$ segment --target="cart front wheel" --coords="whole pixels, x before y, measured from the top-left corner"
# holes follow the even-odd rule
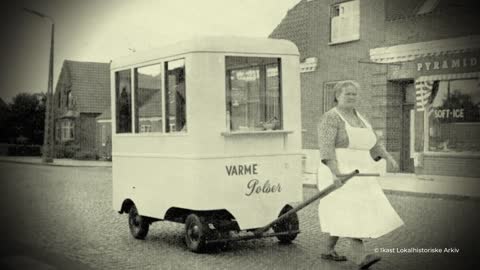
[[[185,241],[188,248],[192,251],[198,253],[204,252],[206,248],[206,237],[209,229],[207,224],[202,220],[202,218],[195,214],[189,214],[185,222]]]
[[[296,232],[282,235],[278,235],[277,237],[280,242],[280,243],[284,243],[286,244],[290,243],[297,237],[299,228],[299,221],[297,213],[294,213],[290,215],[290,216],[278,223],[273,226],[273,229],[275,233],[291,232],[295,231]],[[279,215],[280,216],[293,209],[290,205],[286,205],[282,210]]]
[[[135,205],[132,205],[129,211],[129,213],[128,218],[130,231],[133,237],[137,239],[144,239],[146,236],[148,232],[149,228],[149,224],[146,218],[139,215],[138,211]]]

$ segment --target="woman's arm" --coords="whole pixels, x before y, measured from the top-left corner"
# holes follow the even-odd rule
[[[398,164],[391,154],[388,152],[383,144],[377,136],[377,142],[375,146],[370,150],[370,153],[373,159],[376,161],[380,160],[382,158],[386,160],[391,166],[394,172],[399,170],[399,166]]]
[[[328,159],[330,160],[325,160],[324,162],[330,170],[334,176],[337,175],[341,174],[340,173],[338,169],[337,161],[335,160],[334,160]]]
[[[319,123],[318,128],[318,142],[321,162],[328,166],[332,173],[335,175],[339,174],[336,158],[335,147],[336,138],[338,133],[338,119],[335,119],[335,115],[327,111],[322,117]]]

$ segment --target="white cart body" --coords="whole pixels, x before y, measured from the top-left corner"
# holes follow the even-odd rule
[[[302,172],[299,53],[295,45],[289,41],[253,38],[211,37],[190,40],[144,54],[135,53],[131,56],[111,62],[111,96],[113,171],[113,208],[119,212],[127,200],[133,202],[142,216],[165,219],[167,212],[173,208],[191,211],[203,211],[226,210],[234,217],[241,230],[261,227],[278,217],[281,210],[286,204],[302,200]],[[186,120],[188,128],[187,132],[133,133],[116,133],[116,87],[115,72],[129,70],[133,76],[135,68],[184,58],[186,89]],[[226,96],[226,59],[230,56],[280,58],[281,112],[281,129],[266,130],[231,131],[228,122]],[[166,85],[163,79],[162,96]],[[137,123],[132,120],[133,131]],[[135,83],[133,78],[131,90]]]

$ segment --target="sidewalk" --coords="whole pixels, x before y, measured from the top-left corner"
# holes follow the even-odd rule
[[[388,174],[379,178],[380,184],[386,193],[403,194],[418,196],[445,197],[470,198],[480,199],[480,179],[476,178],[451,177],[439,176],[419,176],[412,174]],[[32,164],[55,166],[78,167],[111,167],[113,163],[106,161],[90,161],[66,159],[55,159],[53,163],[46,164],[41,162],[41,157],[20,157],[0,156],[0,162],[6,162]],[[316,174],[306,173],[303,176],[303,182],[305,187],[317,188]]]
[[[51,163],[43,163],[41,157],[17,156],[0,156],[0,162],[22,163],[27,164],[47,165],[52,166],[78,167],[111,167],[112,163],[108,161],[100,161],[84,160],[62,159],[56,159]]]

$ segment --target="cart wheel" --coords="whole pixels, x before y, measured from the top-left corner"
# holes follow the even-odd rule
[[[140,215],[139,214],[135,205],[132,205],[130,209],[128,218],[130,231],[133,237],[137,239],[144,239],[146,236],[148,232],[149,228],[149,224],[146,218],[145,218]]]
[[[289,216],[289,217],[278,223],[273,226],[273,229],[275,233],[284,232],[294,231],[298,231],[299,229],[299,220],[297,214],[298,213],[294,213]],[[298,233],[299,232],[295,233],[290,234],[275,236],[279,239],[280,243],[284,243],[286,244],[290,243],[297,237]],[[280,216],[294,208],[292,208],[290,205],[286,205],[282,210],[279,215]]]
[[[189,214],[185,222],[185,241],[188,248],[192,251],[198,253],[204,252],[206,249],[206,237],[208,233],[209,229],[207,224],[200,217],[195,214]]]

